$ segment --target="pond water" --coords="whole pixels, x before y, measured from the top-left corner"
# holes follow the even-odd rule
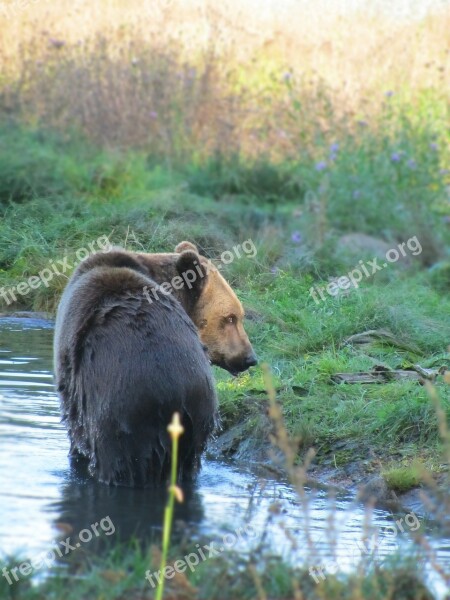
[[[96,483],[71,471],[68,459],[68,439],[59,417],[59,406],[52,382],[52,353],[53,323],[44,320],[34,319],[2,318],[0,322],[0,570],[7,555],[30,558],[59,546],[64,554],[68,549],[60,545],[61,535],[70,537],[93,552],[103,552],[106,542],[125,541],[134,536],[148,543],[159,535],[166,492],[111,487]],[[353,570],[362,554],[382,561],[396,551],[416,555],[427,575],[427,582],[438,598],[444,598],[447,591],[444,580],[438,575],[412,538],[419,525],[434,553],[434,559],[447,574],[450,569],[450,539],[443,539],[431,521],[413,513],[394,516],[386,510],[374,509],[367,543],[362,543],[366,519],[364,507],[345,494],[339,494],[332,500],[325,490],[308,489],[303,502],[286,482],[264,477],[249,465],[236,465],[206,460],[197,482],[185,490],[185,502],[177,507],[175,535],[183,537],[196,553],[199,540],[213,542],[216,550],[227,548],[244,553],[263,543],[271,554],[280,554],[294,563],[303,564],[307,547],[317,553],[313,564],[324,566],[324,572]],[[97,523],[97,535],[93,527]]]

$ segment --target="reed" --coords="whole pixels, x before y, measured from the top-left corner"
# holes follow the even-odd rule
[[[160,566],[160,573],[164,574],[167,563],[174,512],[175,500],[183,502],[183,494],[181,489],[177,485],[178,459],[178,441],[184,430],[180,420],[180,415],[176,412],[173,416],[171,423],[167,428],[172,440],[171,465],[171,470],[169,492],[167,504],[164,513],[162,544],[162,550]],[[165,577],[163,576],[158,579],[158,584],[155,595],[155,600],[162,600],[164,592]]]

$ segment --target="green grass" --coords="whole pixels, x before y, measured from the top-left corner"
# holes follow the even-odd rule
[[[417,567],[413,560],[397,557],[392,558],[381,567],[365,567],[364,576],[357,574],[341,574],[337,576],[325,570],[323,579],[319,574],[317,584],[307,569],[292,568],[280,559],[272,556],[246,557],[230,551],[199,564],[192,573],[189,568],[175,579],[166,580],[167,598],[177,600],[227,600],[263,598],[282,600],[291,600],[298,589],[302,590],[304,600],[315,600],[333,598],[341,600],[433,600],[433,596],[419,580],[415,572]],[[85,557],[84,576],[78,578],[73,586],[74,573],[82,568],[72,557],[68,558],[68,573],[61,570],[35,587],[27,578],[18,584],[9,587],[4,578],[0,578],[0,593],[3,600],[58,600],[63,597],[67,600],[93,599],[126,600],[153,600],[155,592],[145,578],[147,569],[153,572],[159,570],[154,549],[144,553],[137,542],[124,545],[118,544],[100,559],[95,556]],[[173,561],[181,556],[187,551],[182,547],[173,547]],[[11,559],[10,566],[20,564],[20,560]],[[266,596],[261,596],[261,589],[265,592]]]
[[[1,128],[0,167],[4,175],[0,197],[0,286],[14,286],[67,255],[72,263],[76,251],[103,236],[132,250],[169,251],[182,239],[194,240],[205,254],[214,257],[250,237],[257,247],[257,257],[235,260],[225,272],[251,316],[246,326],[260,359],[270,363],[278,379],[280,396],[289,432],[300,437],[302,450],[313,444],[318,451],[317,462],[344,460],[340,445],[351,441],[359,459],[368,458],[369,452],[379,452],[382,463],[393,455],[411,454],[411,447],[431,464],[439,446],[435,413],[422,386],[414,382],[391,382],[384,385],[335,385],[329,379],[334,373],[369,370],[378,364],[390,368],[407,368],[414,363],[437,367],[450,364],[446,350],[450,340],[450,300],[440,285],[436,285],[436,275],[421,264],[422,255],[412,258],[408,269],[394,264],[360,283],[359,288],[316,304],[310,294],[311,286],[327,286],[329,276],[343,276],[358,263],[357,257],[344,257],[335,252],[336,239],[347,231],[385,234],[388,239],[405,240],[415,234],[426,245],[417,228],[433,221],[435,240],[445,240],[446,233],[433,185],[440,191],[436,170],[441,159],[436,151],[425,161],[427,138],[422,127],[416,131],[410,121],[400,135],[405,144],[415,142],[424,155],[421,209],[427,211],[425,222],[419,219],[416,199],[404,207],[402,222],[398,227],[392,214],[377,206],[377,195],[359,204],[339,227],[344,201],[340,195],[348,182],[350,165],[366,162],[365,185],[398,197],[411,188],[408,171],[401,175],[408,181],[394,177],[398,165],[389,164],[389,151],[368,131],[356,147],[342,145],[328,180],[326,222],[334,227],[326,230],[323,244],[308,240],[320,225],[320,216],[308,214],[309,198],[296,197],[293,189],[285,193],[290,170],[261,162],[251,176],[250,166],[235,161],[221,170],[222,183],[216,188],[211,164],[192,166],[174,173],[146,163],[144,154],[100,151],[76,137],[65,140],[53,134],[6,125]],[[246,420],[263,435],[265,398],[261,373],[258,367],[235,381],[222,371],[216,370],[223,422],[226,428]],[[19,298],[17,307],[54,311],[69,272]],[[394,336],[389,343],[381,341],[359,347],[345,342],[352,334],[381,329],[390,331]],[[437,381],[446,412],[450,415],[450,404],[444,385]],[[319,185],[323,175],[313,170],[316,180],[308,185]],[[374,156],[387,170],[375,169],[372,163]],[[234,182],[235,187],[223,186],[223,181]],[[264,194],[257,184],[262,182],[267,187]],[[415,219],[417,227],[404,229]],[[439,246],[440,255],[445,256],[445,246]]]
[[[261,160],[256,164],[236,159],[224,165],[210,162],[188,164],[173,171],[157,166],[142,153],[99,150],[80,139],[8,125],[0,126],[0,287],[11,288],[67,255],[73,261],[77,250],[106,235],[111,242],[138,251],[170,251],[183,239],[192,240],[207,256],[218,257],[221,252],[251,237],[257,247],[257,257],[237,260],[223,271],[247,309],[246,329],[261,360],[272,366],[287,429],[298,441],[300,460],[311,446],[316,449],[315,466],[342,469],[358,463],[365,474],[382,472],[391,488],[402,492],[419,482],[412,478],[412,463],[418,458],[433,474],[443,469],[436,414],[424,388],[416,382],[392,381],[383,385],[336,385],[330,379],[337,372],[370,371],[375,365],[404,369],[417,363],[424,367],[450,366],[448,350],[450,302],[443,277],[446,273],[445,176],[438,176],[446,150],[429,155],[430,134],[410,121],[393,143],[368,128],[356,144],[342,140],[337,157],[324,173],[315,169],[313,160],[277,165]],[[53,579],[36,588],[23,586],[15,597],[30,600],[59,597],[62,592],[67,599],[150,597],[141,575],[149,560],[136,550],[130,555],[117,550],[96,566],[70,590],[65,577]],[[344,275],[367,256],[336,252],[339,237],[348,232],[373,234],[395,244],[417,235],[425,250],[406,267],[394,264],[360,283],[359,288],[316,304],[310,294],[311,286],[327,286],[328,278]],[[215,370],[224,430],[239,424],[248,449],[268,440],[267,396],[259,366],[235,380],[223,371]],[[228,598],[257,596],[257,585],[242,557],[224,557],[204,575],[200,569],[190,583],[199,586],[199,598],[212,598],[217,590],[230,589]],[[304,581],[305,598],[353,597],[354,588],[374,586],[361,597],[401,598],[381,591],[391,575],[379,573],[363,581],[354,575],[344,582],[329,576],[320,588],[309,588],[309,575],[295,574]],[[22,296],[17,304],[1,307],[54,311],[69,273]],[[260,578],[269,598],[292,597],[293,570],[277,561]],[[347,344],[348,337],[369,330],[387,330],[393,335],[389,340],[380,338],[366,345]],[[421,164],[416,170],[393,162],[389,155],[398,145]],[[441,376],[436,383],[445,414],[450,418],[450,398]],[[439,273],[428,267],[430,260],[445,265]],[[355,207],[354,189],[361,189],[362,197]],[[323,140],[322,153],[329,153],[328,142]]]
[[[420,471],[416,465],[412,465],[408,466],[392,466],[388,468],[383,472],[383,476],[389,488],[397,492],[404,492],[418,486],[421,482]]]

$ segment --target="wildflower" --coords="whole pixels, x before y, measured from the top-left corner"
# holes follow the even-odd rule
[[[358,199],[361,197],[361,191],[359,190],[355,190],[352,195],[353,199],[357,200]]]
[[[179,486],[175,485],[173,485],[168,489],[174,493],[175,497],[179,503],[182,503],[184,500],[184,495],[182,490]]]
[[[58,49],[62,48],[65,44],[65,41],[56,39],[54,38],[49,38],[49,41],[50,45],[57,49]]]
[[[392,97],[394,94],[395,93],[391,90],[389,90],[385,92],[385,96],[388,98]]]
[[[439,174],[444,176],[450,174],[450,170],[448,169],[441,169],[439,172]]]
[[[292,78],[292,73],[288,72],[286,72],[283,74],[283,78],[285,82],[289,82]]]
[[[410,159],[407,161],[407,165],[410,169],[415,170],[417,168],[417,164],[415,160],[414,159]]]
[[[317,163],[316,162],[315,169],[320,172],[324,170],[327,168],[327,164],[325,161],[321,161]]]
[[[158,115],[158,113],[154,111],[150,111],[150,113],[149,114],[152,119],[157,119]]]
[[[184,427],[181,425],[180,416],[178,412],[175,412],[173,416],[172,421],[167,428],[168,432],[169,432],[172,439],[178,439],[180,436],[184,431]]]
[[[332,154],[336,154],[338,152],[339,148],[339,143],[336,143],[336,142],[330,145],[330,153]]]
[[[368,126],[368,122],[365,120],[358,120],[357,122],[359,126],[363,127],[367,127]]]
[[[438,146],[437,143],[433,142],[429,144],[429,146],[432,151],[436,151],[438,150]]]
[[[302,239],[301,233],[298,231],[294,231],[291,235],[291,241],[296,244],[297,244],[301,243]]]
[[[401,158],[401,157],[400,153],[396,152],[395,152],[391,154],[391,161],[394,162],[400,162]]]

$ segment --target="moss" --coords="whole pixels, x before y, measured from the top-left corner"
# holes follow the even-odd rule
[[[397,492],[406,492],[420,485],[421,479],[420,470],[417,465],[410,465],[408,466],[392,466],[382,471],[382,475],[390,489]]]

